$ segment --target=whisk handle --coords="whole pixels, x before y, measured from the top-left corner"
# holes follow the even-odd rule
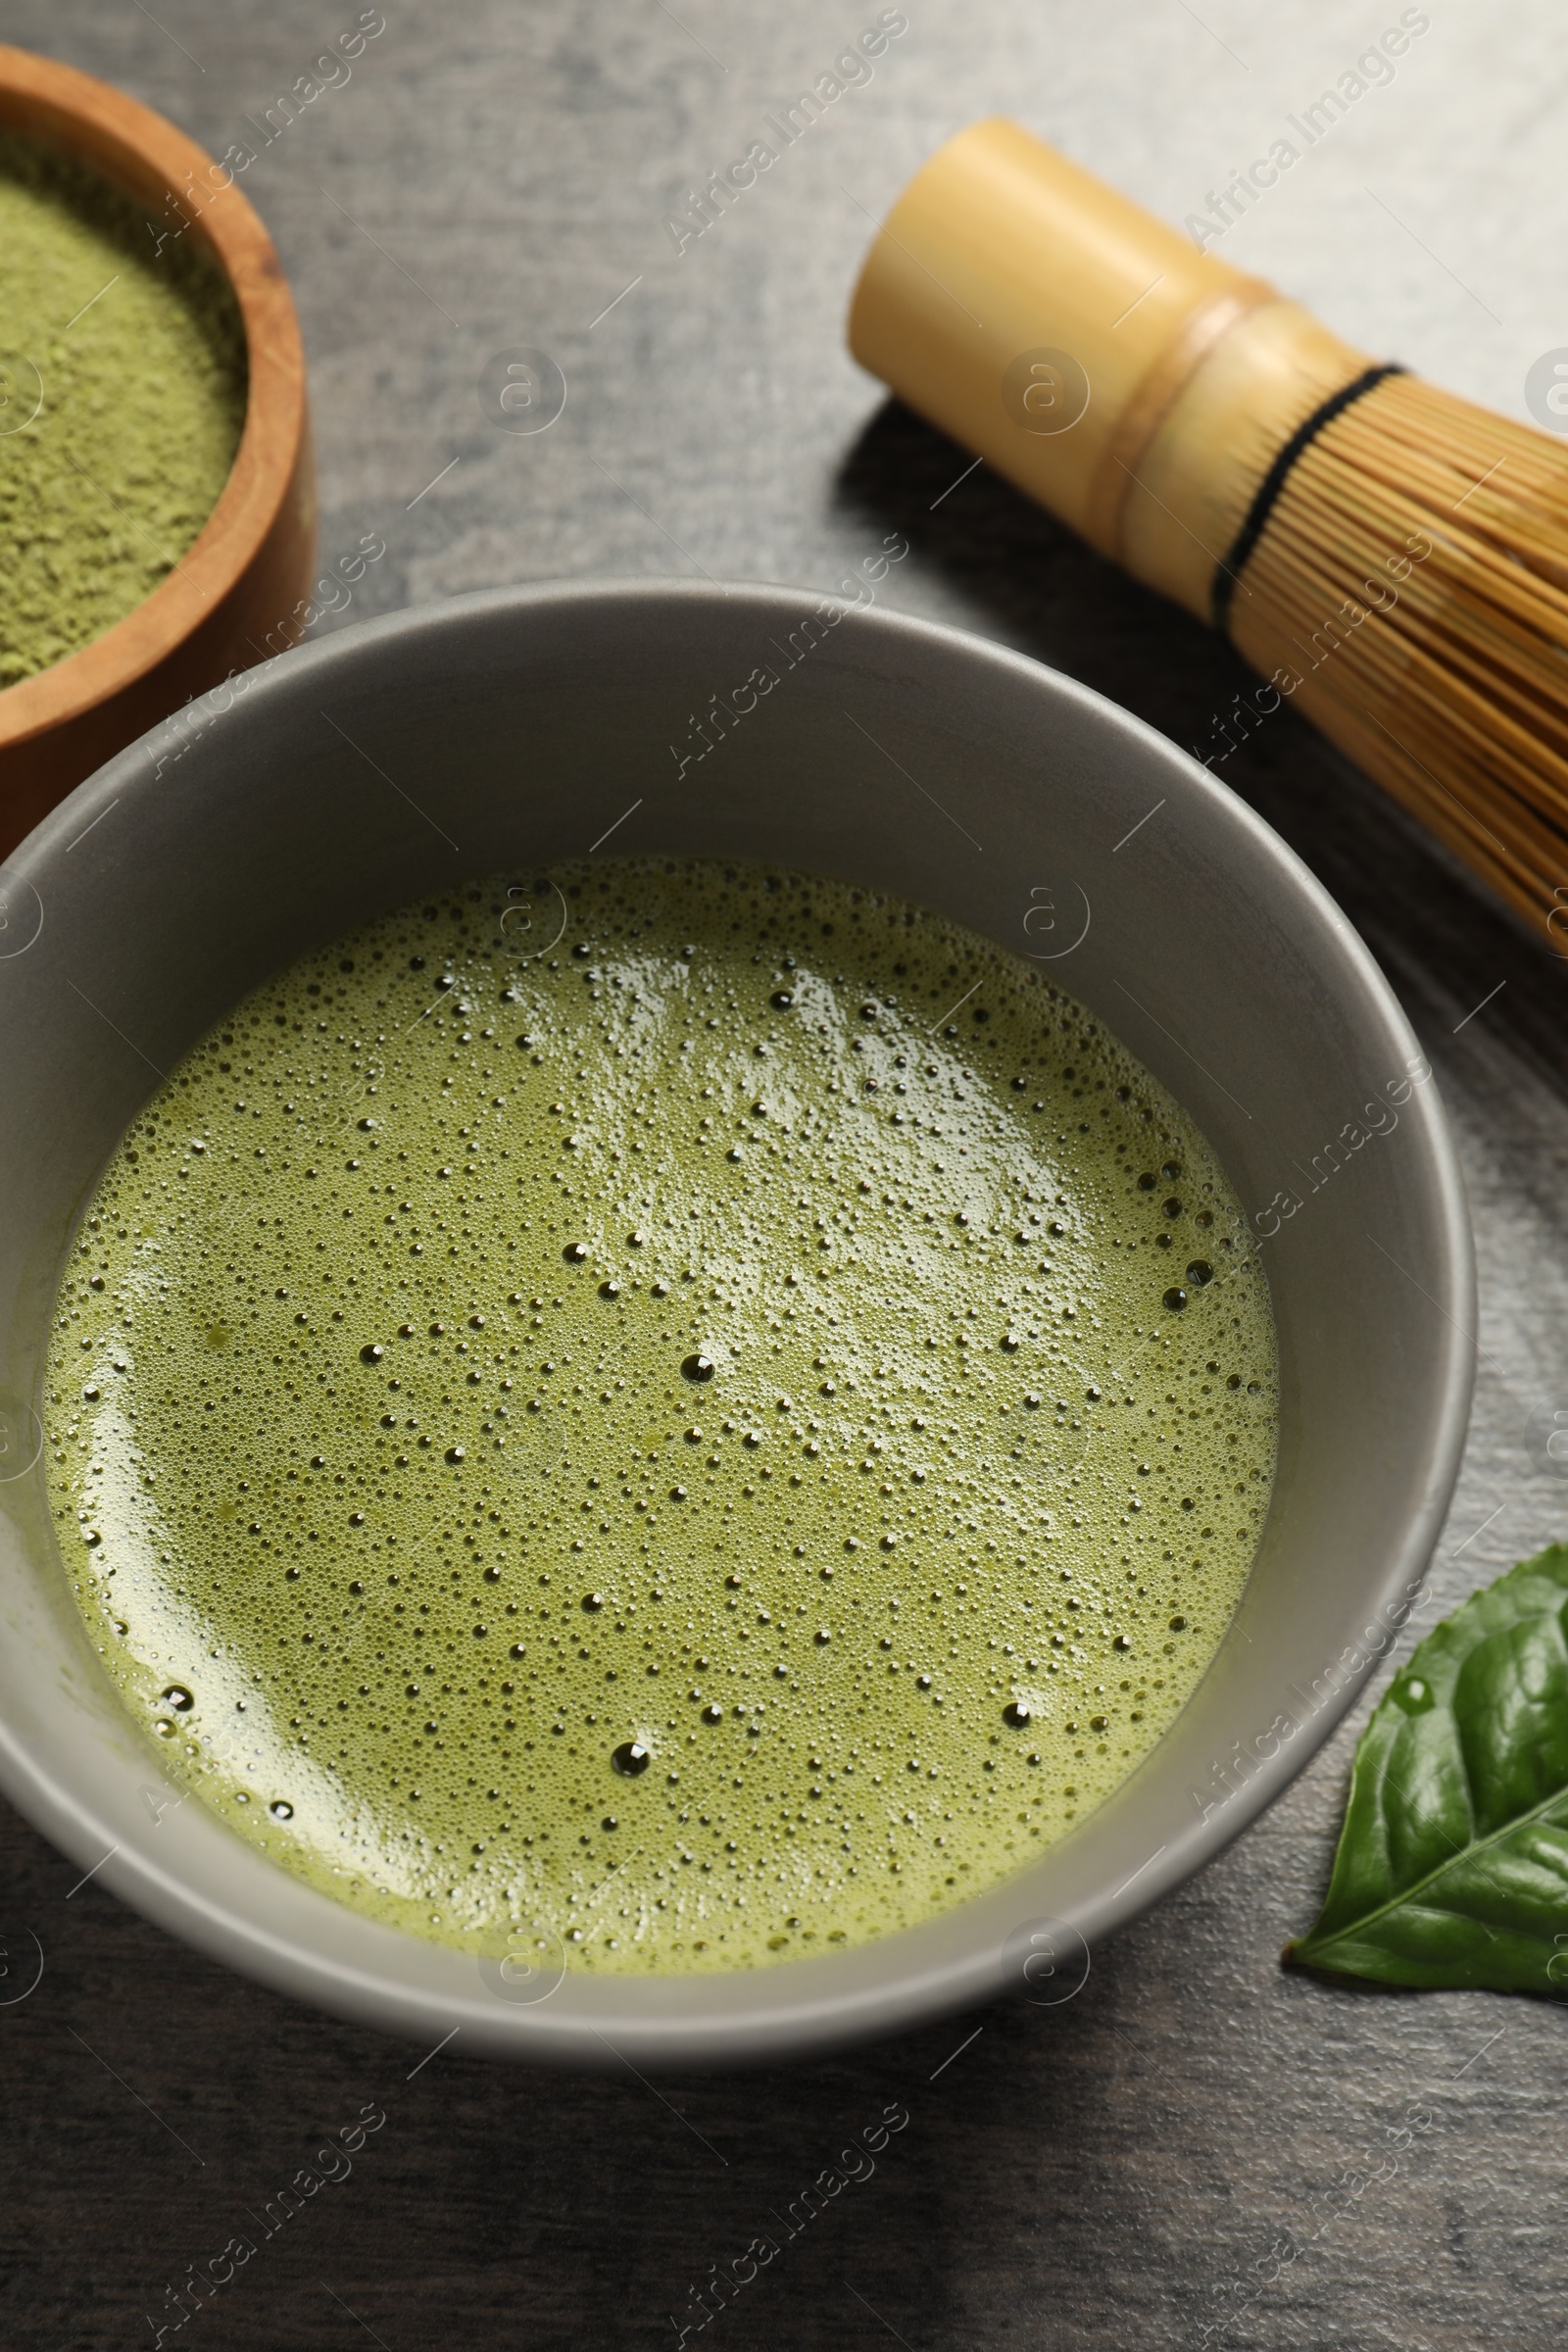
[[[1274,460],[1300,424],[1367,369],[1368,360],[1268,285],[1206,252],[1011,122],[998,117],[972,125],[943,146],[903,192],[867,257],[852,304],[848,334],[853,355],[911,407],[981,457],[1113,560],[1206,619],[1214,616],[1214,589]]]

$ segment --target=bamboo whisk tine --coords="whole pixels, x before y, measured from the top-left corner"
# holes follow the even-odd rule
[[[1403,376],[1391,376],[1325,429],[1295,466],[1232,599],[1231,635],[1241,653],[1537,927],[1568,927],[1568,590],[1557,583],[1568,548],[1568,455],[1553,442]]]
[[[1268,287],[1205,254],[1007,122],[991,121],[959,134],[909,183],[868,258],[851,311],[853,352],[905,399],[1143,579],[1223,628],[1255,669],[1465,861],[1558,953],[1568,954],[1568,448],[1365,358]]]

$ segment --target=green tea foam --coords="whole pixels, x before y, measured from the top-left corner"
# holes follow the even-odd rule
[[[1237,1202],[1199,1131],[1143,1067],[1042,969],[905,903],[796,873],[641,858],[499,879],[384,917],[287,969],[198,1045],[124,1136],[74,1243],[58,1298],[47,1409],[52,1496],[66,1569],[106,1669],[164,1771],[279,1864],[388,1924],[478,1948],[527,1922],[591,1971],[672,1972],[753,1966],[858,1942],[929,1917],[1018,1871],[1106,1795],[1160,1738],[1215,1651],[1247,1576],[1274,1473],[1277,1356],[1268,1298]]]

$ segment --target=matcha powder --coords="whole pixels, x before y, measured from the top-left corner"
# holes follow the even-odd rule
[[[92,641],[130,612],[186,555],[227,480],[243,423],[246,387],[244,330],[228,284],[192,236],[154,238],[140,210],[84,166],[9,132],[0,132],[0,688],[28,678]]]

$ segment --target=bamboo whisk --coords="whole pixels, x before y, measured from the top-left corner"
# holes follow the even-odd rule
[[[993,119],[958,134],[909,183],[872,248],[854,298],[849,328],[853,354],[906,401],[1140,578],[1224,630],[1276,696],[1291,701],[1474,869],[1560,954],[1568,954],[1568,452],[1556,441],[1368,360],[1268,285],[1206,254],[1008,122]]]

